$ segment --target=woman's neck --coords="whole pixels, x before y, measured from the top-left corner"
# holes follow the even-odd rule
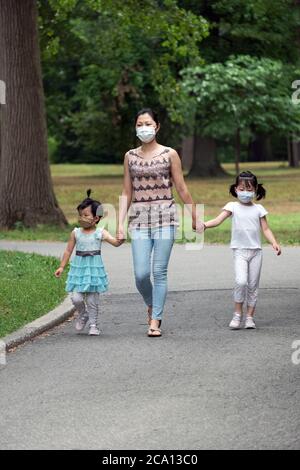
[[[156,150],[157,150],[158,147],[160,147],[160,143],[159,145],[155,139],[154,140],[148,143],[142,143],[141,148],[142,152],[145,154],[150,154]]]

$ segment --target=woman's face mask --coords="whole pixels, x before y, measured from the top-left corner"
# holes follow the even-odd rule
[[[239,200],[243,203],[247,203],[251,202],[254,198],[255,196],[255,192],[253,191],[238,191],[237,189],[237,196]]]
[[[78,221],[79,223],[82,228],[90,228],[95,225],[95,222],[94,217],[90,216],[79,216]]]
[[[139,126],[137,127],[136,128],[136,134],[137,136],[142,142],[146,143],[150,143],[155,138],[156,132],[155,128],[152,126]]]

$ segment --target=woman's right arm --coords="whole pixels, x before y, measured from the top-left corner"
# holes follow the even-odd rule
[[[129,208],[131,203],[132,197],[132,184],[129,169],[128,160],[128,156],[126,153],[124,160],[124,171],[123,188],[122,195],[120,200],[119,215],[117,234],[117,239],[125,239],[124,228],[124,222]]]
[[[212,219],[204,223],[204,229],[216,227],[222,223],[229,217],[230,217],[232,213],[230,211],[224,210],[214,219]]]

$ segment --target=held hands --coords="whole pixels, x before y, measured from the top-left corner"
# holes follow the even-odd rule
[[[57,278],[61,277],[62,274],[64,270],[65,269],[61,267],[57,269],[54,274],[56,278],[57,276]]]
[[[206,227],[203,221],[199,220],[194,220],[192,224],[192,228],[194,232],[195,231],[200,234],[204,232],[206,228]]]
[[[125,241],[125,234],[124,227],[120,225],[117,230],[116,239],[120,242],[124,243]]]
[[[277,243],[273,243],[272,246],[277,255],[277,256],[281,255],[282,251],[280,245]]]

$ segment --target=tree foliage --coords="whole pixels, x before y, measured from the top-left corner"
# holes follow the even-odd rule
[[[251,135],[276,133],[285,137],[291,133],[300,133],[300,108],[292,103],[291,90],[292,74],[296,74],[296,70],[283,65],[282,62],[264,58],[260,59],[249,56],[232,56],[224,64],[216,63],[200,67],[187,68],[182,74],[184,80],[183,87],[189,95],[193,105],[196,109],[196,120],[201,128],[202,135],[228,140],[235,136],[237,145],[237,164],[239,160],[240,136],[248,139]]]
[[[179,74],[184,67],[202,64],[198,45],[208,33],[208,23],[201,17],[179,7],[174,0],[146,0],[142,2],[111,0],[89,0],[85,2],[54,0],[48,2],[40,0],[40,22],[45,84],[47,98],[48,116],[50,133],[57,139],[60,154],[67,160],[89,160],[101,161],[112,160],[116,155],[121,158],[123,151],[135,143],[134,130],[134,117],[137,110],[146,105],[159,110],[163,121],[167,114],[175,112],[174,107],[177,102],[174,97],[180,95]],[[170,124],[162,127],[165,132],[170,134]],[[183,123],[183,113],[177,118]],[[182,113],[186,111],[182,105]]]
[[[118,161],[125,150],[135,144],[134,117],[137,110],[146,105],[158,109],[162,123],[161,140],[175,146],[180,142],[181,137],[193,133],[198,106],[197,101],[187,97],[181,73],[185,69],[196,69],[205,65],[224,64],[232,56],[250,56],[258,60],[270,59],[285,66],[288,71],[299,62],[299,7],[294,0],[146,0],[142,2],[113,0],[39,0],[40,28],[45,89],[47,98],[48,126],[55,158],[59,161]],[[211,100],[211,106],[200,122],[207,131],[212,128],[212,122],[219,105]],[[231,121],[226,125],[223,119],[228,138]],[[241,59],[239,67],[249,66]],[[283,73],[283,87],[287,86]],[[266,115],[264,122],[271,122]],[[256,125],[256,129],[265,127]]]
[[[291,80],[293,73],[297,76],[296,71],[286,67],[279,61],[264,58],[260,59],[249,56],[232,56],[224,64],[218,63],[197,67],[188,68],[182,73],[184,80],[184,88],[190,94],[190,99],[197,102],[197,121],[202,124],[202,130],[204,135],[220,138],[229,137],[235,134],[237,128],[249,133],[254,132],[269,133],[274,131],[282,135],[300,131],[300,108],[293,104],[291,98]]]

